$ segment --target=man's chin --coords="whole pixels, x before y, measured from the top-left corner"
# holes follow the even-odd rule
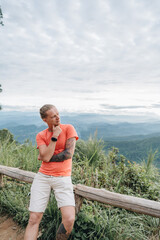
[[[60,125],[60,122],[58,122],[54,125],[55,127]]]

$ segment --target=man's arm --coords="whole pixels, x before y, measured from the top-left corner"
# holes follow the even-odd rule
[[[55,150],[56,144],[56,142],[50,141],[49,145],[47,147],[44,143],[44,145],[40,145],[39,147],[39,151],[38,160],[46,162],[49,162],[51,157],[53,156]],[[58,138],[58,137],[60,134],[62,130],[61,130],[60,126],[59,126],[54,127],[53,125],[53,137]]]
[[[48,146],[44,145],[39,146],[39,151],[38,160],[46,162],[50,162],[49,161],[55,150],[56,144],[56,142],[50,141],[50,144]]]
[[[76,139],[74,136],[73,138],[69,138],[66,142],[66,146],[64,151],[56,155],[53,155],[51,159],[50,158],[50,162],[61,162],[68,159],[72,158],[72,157],[74,153],[76,143]]]

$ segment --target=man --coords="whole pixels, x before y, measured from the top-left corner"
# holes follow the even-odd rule
[[[47,104],[40,108],[40,114],[42,119],[48,126],[48,128],[37,134],[36,140],[37,142],[37,147],[39,150],[39,154],[38,158],[42,163],[38,173],[36,175],[32,184],[31,191],[31,196],[29,209],[30,213],[30,218],[26,230],[24,240],[37,240],[39,225],[41,220],[49,199],[51,189],[53,189],[58,206],[60,209],[62,217],[62,222],[59,227],[56,236],[56,240],[63,239],[68,239],[73,227],[75,218],[75,204],[72,184],[71,179],[72,157],[74,153],[76,141],[78,138],[77,134],[73,126],[68,124],[60,124],[60,118],[59,113],[55,106],[50,104]]]

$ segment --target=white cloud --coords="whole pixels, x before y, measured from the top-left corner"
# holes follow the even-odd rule
[[[129,1],[125,0],[120,1],[116,0],[90,0],[86,1],[62,0],[37,1],[25,0],[15,1],[9,0],[3,3],[2,8],[4,17],[3,21],[5,25],[0,31],[1,36],[0,41],[0,50],[1,54],[0,65],[0,82],[3,87],[3,94],[1,93],[1,103],[5,105],[12,105],[39,106],[46,101],[55,101],[63,109],[73,111],[95,111],[99,112],[103,111],[102,104],[108,104],[118,106],[124,106],[125,103],[130,106],[146,106],[159,103],[159,95],[158,90],[160,86],[159,78],[160,74],[159,64],[160,60],[160,34],[159,30],[160,20],[159,12],[160,2],[157,0],[153,1],[145,0],[142,1],[134,0]],[[158,109],[153,108],[151,111],[159,115]],[[139,111],[133,108],[129,111]]]

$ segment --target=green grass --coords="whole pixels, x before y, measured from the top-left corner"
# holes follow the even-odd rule
[[[9,142],[6,140],[7,141],[2,141],[0,147],[0,164],[3,165],[15,167],[25,170],[36,172],[37,172],[40,166],[40,161],[37,160],[38,156],[38,151],[36,148],[36,146],[33,146],[31,142],[27,142],[24,144],[20,144],[15,141]]]
[[[114,148],[109,151],[107,156],[103,150],[103,141],[90,137],[88,141],[78,141],[73,159],[73,166],[72,179],[74,184],[80,183],[89,186],[106,189],[112,191],[159,201],[160,199],[160,178],[158,170],[152,165],[154,156],[150,156],[151,161],[149,165],[145,164],[130,163],[124,156],[119,155],[118,149]],[[160,233],[160,222],[158,218],[138,214],[121,209],[89,201],[85,199],[81,210],[76,219],[73,231],[69,240],[108,240],[157,240]],[[25,227],[27,224],[29,215],[28,211],[30,184],[24,183],[5,177],[5,187],[0,190],[0,212],[6,212],[11,216],[20,224]],[[18,167],[22,169],[37,172],[41,162],[37,161],[38,152],[35,145],[34,147],[29,141],[24,144],[19,144],[13,140],[9,141],[6,139],[1,142],[0,149],[0,164],[9,166]],[[52,194],[47,208],[45,212],[40,226],[42,234],[39,240],[49,240],[54,239],[61,217],[53,194]]]

